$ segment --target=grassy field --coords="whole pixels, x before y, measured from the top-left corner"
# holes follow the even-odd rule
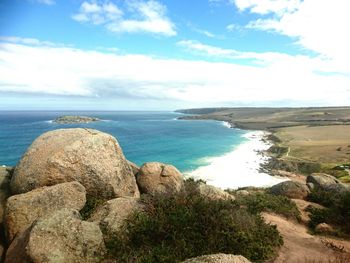
[[[329,126],[302,126],[283,128],[277,129],[276,136],[282,140],[282,144],[289,147],[290,149],[286,155],[291,158],[295,157],[295,158],[329,164],[341,164],[350,162],[350,125],[331,125]]]

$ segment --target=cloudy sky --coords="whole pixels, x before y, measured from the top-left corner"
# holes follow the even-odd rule
[[[350,105],[350,36],[349,32],[350,18],[350,1],[342,0],[156,0],[0,0],[0,109],[91,109],[114,110],[172,110],[178,108],[220,106],[295,106]]]

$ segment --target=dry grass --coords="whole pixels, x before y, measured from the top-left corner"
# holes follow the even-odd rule
[[[295,158],[329,164],[337,164],[350,162],[350,125],[332,125],[330,126],[315,126],[311,127],[307,126],[303,126],[284,128],[278,129],[276,135],[283,141],[283,145],[290,147],[290,151],[287,158]]]
[[[350,261],[350,254],[346,253],[337,253],[339,254],[335,254],[333,257],[327,258],[323,260],[305,259],[304,262],[300,262],[303,263],[349,263]]]

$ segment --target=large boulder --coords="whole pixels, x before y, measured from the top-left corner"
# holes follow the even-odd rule
[[[152,194],[152,195],[159,194],[173,194],[178,192],[182,189],[184,182],[183,176],[174,166],[160,163],[158,162],[149,162],[142,165],[137,176],[137,183],[141,192],[141,193]]]
[[[86,201],[86,192],[84,187],[78,182],[69,182],[47,187],[39,188],[23,194],[11,196],[8,200],[6,206],[4,221],[6,227],[7,237],[10,242],[15,236],[15,235],[27,229],[36,219],[63,208],[67,208],[79,210],[82,209]]]
[[[3,219],[6,201],[7,199],[10,195],[10,186],[11,174],[9,169],[7,168],[9,167],[0,167],[0,225],[3,221]]]
[[[57,263],[72,262],[72,263],[89,262],[93,263],[101,260],[105,252],[105,247],[101,230],[95,223],[82,221],[78,211],[69,209],[62,209],[40,219],[14,239],[7,252],[5,263],[26,263],[53,262]]]
[[[118,198],[110,200],[96,210],[92,215],[89,220],[97,223],[100,225],[101,229],[105,229],[109,233],[115,234],[120,230],[124,223],[127,218],[134,212],[143,210],[143,206],[139,199],[128,197],[121,197],[123,198]]]
[[[313,184],[314,187],[317,188],[325,189],[331,185],[337,184],[341,182],[334,177],[330,175],[322,173],[313,173],[307,177],[307,183],[312,184]]]
[[[39,187],[53,185],[64,182],[77,181],[81,183],[86,189],[88,195],[108,199],[115,197],[127,196],[138,197],[139,193],[134,176],[130,168],[116,139],[111,135],[90,129],[75,128],[77,129],[61,129],[52,131],[45,133],[36,139],[29,148],[20,161],[15,170],[11,182],[11,189],[14,194],[24,193]]]
[[[232,195],[219,188],[215,187],[211,185],[208,185],[204,183],[199,183],[196,190],[197,194],[208,199],[215,200],[235,200],[235,197]]]
[[[304,183],[293,181],[285,181],[271,187],[269,190],[270,193],[276,195],[280,195],[285,196],[289,198],[296,199],[305,199],[308,195],[310,192],[306,184]]]
[[[227,254],[219,253],[220,254],[207,255],[194,258],[188,259],[182,262],[183,263],[251,263],[249,260],[242,256],[238,255]]]

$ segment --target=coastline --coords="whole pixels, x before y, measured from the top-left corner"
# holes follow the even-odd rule
[[[208,184],[225,189],[234,189],[251,186],[256,187],[268,187],[289,179],[270,175],[262,171],[261,170],[261,166],[268,161],[269,157],[264,154],[269,147],[273,144],[262,139],[267,135],[267,131],[248,131],[243,136],[246,140],[232,149],[232,151],[222,156],[212,158],[208,159],[209,164],[200,167],[192,171],[185,173],[185,177],[191,177],[195,179],[201,179],[207,181]],[[228,126],[226,123],[222,125]]]

